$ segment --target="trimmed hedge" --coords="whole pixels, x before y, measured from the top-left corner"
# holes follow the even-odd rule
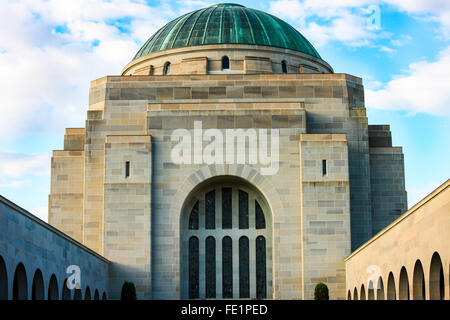
[[[134,283],[132,282],[125,281],[122,287],[121,294],[121,300],[125,300],[129,301],[133,300],[137,300],[136,293],[136,291]]]
[[[327,285],[321,282],[317,284],[314,291],[314,300],[329,300],[329,291]]]

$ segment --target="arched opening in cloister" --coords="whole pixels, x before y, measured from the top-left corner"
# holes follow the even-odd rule
[[[360,295],[360,299],[358,300],[366,300],[366,297],[364,284],[362,284],[361,286]]]
[[[408,275],[405,267],[402,267],[400,274],[399,281],[399,300],[409,300],[410,293],[409,292],[409,284]]]
[[[383,281],[381,276],[380,276],[377,281],[376,293],[377,291],[376,298],[378,300],[385,300],[384,293],[384,286]]]
[[[394,276],[392,272],[391,271],[388,277],[387,287],[387,291],[386,296],[387,300],[396,300],[396,288]]]
[[[417,260],[414,267],[413,280],[413,300],[425,300],[426,295],[425,292],[425,281],[423,269],[422,264],[420,260]]]
[[[42,273],[38,268],[35,273],[33,278],[32,289],[32,300],[44,300],[45,298],[45,291],[44,282],[43,278]]]
[[[48,290],[48,300],[58,300],[59,298],[59,292],[57,280],[55,275],[53,274],[50,279]]]
[[[71,300],[71,292],[69,288],[67,286],[67,279],[65,279],[63,284],[62,291],[62,300]]]
[[[372,281],[369,281],[368,288],[368,300],[375,300],[374,290],[374,286]]]
[[[28,287],[26,271],[24,265],[21,263],[19,263],[16,268],[14,276],[13,285],[13,300],[27,300],[28,298]]]
[[[8,281],[6,265],[2,257],[0,255],[0,300],[7,300],[8,298]]]
[[[440,256],[436,251],[432,257],[430,268],[429,278],[430,300],[443,300],[445,295],[445,291],[444,284],[445,283],[444,278],[442,263]]]

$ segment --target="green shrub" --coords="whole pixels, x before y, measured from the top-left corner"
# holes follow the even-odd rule
[[[329,300],[329,293],[327,285],[321,282],[317,284],[314,291],[314,299],[317,300]]]
[[[121,300],[126,300],[128,301],[133,300],[137,300],[136,295],[136,291],[134,283],[132,282],[125,281],[122,287],[121,294]]]

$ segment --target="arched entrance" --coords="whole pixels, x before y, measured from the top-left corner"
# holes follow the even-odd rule
[[[413,278],[413,300],[424,300],[425,298],[425,282],[423,269],[422,264],[418,259],[415,264]]]
[[[25,268],[23,264],[19,263],[15,271],[13,283],[13,300],[27,300],[28,298],[28,289],[27,278]]]
[[[205,298],[272,298],[272,217],[270,208],[264,196],[251,184],[240,178],[227,176],[208,179],[195,188],[188,196],[184,203],[181,215],[180,227],[181,269],[181,297],[190,299]]]
[[[444,277],[442,264],[440,256],[436,251],[432,257],[430,268],[430,276],[429,280],[430,294],[430,300],[443,300],[445,295],[444,288]]]
[[[358,300],[358,294],[357,289],[355,286],[353,296],[353,300]]]
[[[48,290],[48,300],[58,300],[59,298],[59,293],[57,280],[55,275],[53,274],[50,279]]]
[[[100,300],[99,293],[98,289],[96,289],[94,295],[94,300]]]
[[[32,300],[44,300],[45,298],[45,290],[43,278],[42,273],[38,268],[35,273],[33,278],[32,291]]]
[[[8,283],[7,274],[6,265],[2,257],[0,255],[0,300],[7,300],[8,298]]]

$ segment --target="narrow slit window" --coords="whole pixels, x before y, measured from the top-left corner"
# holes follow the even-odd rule
[[[228,235],[222,239],[222,282],[223,284],[222,288],[223,292],[223,298],[233,298],[233,260],[232,255],[233,257],[232,246],[232,240]]]
[[[232,188],[222,188],[222,228],[225,229],[231,229],[232,227]]]
[[[249,214],[248,197],[248,193],[244,191],[240,190],[239,191],[239,229],[248,229],[249,227]]]
[[[282,71],[283,73],[287,73],[287,65],[286,61],[282,61]]]
[[[126,161],[125,164],[125,176],[127,179],[130,175],[130,161]]]
[[[222,70],[228,70],[229,68],[229,58],[226,56],[225,55],[222,59]]]
[[[255,200],[255,228],[258,229],[265,229],[266,227],[265,217],[262,209],[258,202],[258,201]]]
[[[322,160],[322,173],[324,177],[327,173],[327,162],[326,160]]]
[[[205,228],[208,229],[215,229],[215,190],[212,190],[205,195]]]
[[[249,269],[249,240],[246,236],[242,236],[239,240],[239,298],[250,298]]]
[[[163,69],[163,75],[169,75],[170,73],[170,64],[171,66],[170,62],[166,62]]]
[[[189,230],[198,230],[199,228],[199,201],[197,201],[192,209],[189,219]]]

